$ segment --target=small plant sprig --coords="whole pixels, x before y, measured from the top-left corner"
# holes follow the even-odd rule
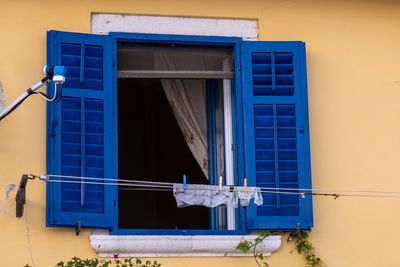
[[[61,261],[54,267],[160,267],[161,265],[157,261],[151,262],[153,261],[146,261],[144,262],[140,259],[133,259],[131,258],[122,260],[118,259],[110,260],[100,260],[96,258],[88,259],[81,259],[78,257],[73,257],[71,260],[65,263]],[[23,267],[32,267],[27,264]]]
[[[290,234],[286,242],[294,241],[296,243],[296,247],[299,254],[304,252],[306,263],[306,267],[328,267],[320,258],[316,256],[315,251],[312,244],[308,239],[309,236],[307,232],[303,231],[297,231]],[[264,267],[269,267],[263,254],[256,250],[256,246],[262,243],[265,238],[271,234],[269,231],[264,230],[260,234],[253,242],[251,241],[243,240],[237,245],[236,249],[244,252],[245,253],[249,252],[252,248],[253,255],[256,262],[259,267],[262,267],[259,261],[260,259]]]
[[[303,231],[297,231],[290,234],[287,240],[287,242],[293,241],[296,243],[296,247],[299,254],[304,253],[307,266],[308,267],[327,267],[327,266],[320,258],[316,256],[315,251],[315,250],[312,244],[308,239],[309,236],[307,232]]]
[[[246,253],[250,251],[251,248],[252,250],[255,261],[259,267],[263,267],[262,266],[259,261],[260,260],[264,267],[269,267],[269,265],[266,261],[266,259],[264,255],[256,249],[259,244],[262,243],[265,238],[270,235],[270,232],[266,230],[263,230],[257,238],[255,238],[254,242],[245,240],[242,240],[236,247],[237,250],[240,250]]]

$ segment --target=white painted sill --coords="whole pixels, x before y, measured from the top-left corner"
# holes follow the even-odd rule
[[[103,231],[94,231],[90,237],[90,244],[99,257],[113,257],[113,253],[118,253],[120,257],[219,257],[223,256],[238,257],[252,256],[250,253],[246,254],[235,249],[237,245],[242,239],[253,241],[258,235],[233,236],[229,235],[206,235],[194,236],[160,235],[110,235]],[[279,248],[281,244],[281,236],[277,235],[273,235],[267,237],[258,247],[265,256],[269,256]]]

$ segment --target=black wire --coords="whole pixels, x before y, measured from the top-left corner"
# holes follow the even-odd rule
[[[50,99],[51,99],[48,95],[42,92],[37,91],[37,92],[34,93],[39,94],[49,100]]]
[[[4,114],[0,117],[0,121],[2,120],[10,114],[24,102],[27,98],[33,94],[38,94],[49,100],[51,99],[48,95],[42,92],[38,91],[34,91],[30,88],[26,91],[27,93],[27,95],[23,98],[12,108],[6,113]],[[56,93],[56,97],[53,101],[53,102],[57,102],[56,103],[60,101],[62,97],[62,91],[63,87],[61,83],[59,93],[57,89],[55,92]],[[40,81],[43,83],[47,83],[51,80],[51,76],[49,75],[47,76]]]
[[[55,97],[53,101],[51,102],[56,102],[56,103],[60,101],[61,100],[62,92],[62,88],[63,88],[61,84],[60,88],[60,92],[58,91],[56,87],[55,93]],[[42,92],[38,91],[35,91],[37,92],[33,92],[42,96],[48,100],[50,101],[53,98],[48,95]],[[50,81],[51,80],[47,80],[45,81],[46,83]],[[55,86],[57,86],[56,84]],[[43,80],[42,81],[43,83]]]
[[[57,103],[62,99],[62,95],[63,85],[62,82],[59,86],[59,90],[57,90],[57,98],[53,101],[51,102]]]

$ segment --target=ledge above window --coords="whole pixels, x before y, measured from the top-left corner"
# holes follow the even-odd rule
[[[113,257],[113,253],[118,253],[120,257],[201,257],[242,256],[251,256],[235,249],[242,239],[253,241],[258,235],[208,235],[190,236],[168,235],[109,235],[107,231],[94,231],[90,237],[90,244],[99,257]],[[281,236],[277,235],[273,235],[267,237],[259,247],[266,256],[269,256],[279,248],[281,244]]]

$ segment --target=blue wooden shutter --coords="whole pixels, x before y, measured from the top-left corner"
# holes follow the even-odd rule
[[[114,178],[113,131],[113,103],[114,99],[112,75],[112,38],[108,36],[49,31],[47,37],[47,55],[48,64],[55,65],[63,65],[67,67],[66,82],[64,83],[61,102],[55,103],[49,103],[47,113],[47,173],[68,176],[100,178],[96,180],[90,180],[99,184],[59,183],[47,183],[47,215],[46,221],[48,226],[78,226],[96,228],[111,228],[113,224],[113,186],[104,186],[102,177]],[[79,182],[82,180],[62,177],[58,180]],[[52,93],[53,88],[51,83],[47,91]]]
[[[245,174],[251,186],[275,188],[311,188],[308,116],[305,46],[303,42],[242,42],[242,66],[243,91],[245,155],[242,162],[245,162]],[[263,193],[264,203],[261,207],[250,205],[247,212],[247,229],[292,230],[297,228],[308,229],[312,226],[312,201],[311,196],[302,197],[295,194],[277,194],[279,190],[271,189],[272,193]],[[281,192],[298,192],[294,191],[281,190]]]

